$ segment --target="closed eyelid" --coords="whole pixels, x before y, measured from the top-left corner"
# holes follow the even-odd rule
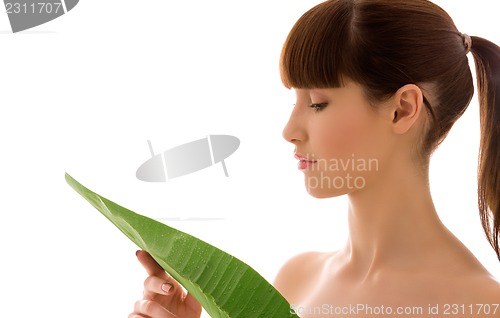
[[[320,99],[322,100],[326,100],[330,98],[329,94],[327,94],[318,90],[312,90],[309,95],[312,100],[316,100]]]
[[[296,92],[296,103],[293,105],[305,105],[311,107],[317,105],[321,105],[328,104],[331,100],[331,96],[327,95],[328,89],[297,89]]]
[[[313,96],[320,96],[327,97],[329,94],[330,89],[321,89],[313,88],[311,89],[295,89],[295,94],[297,98],[303,97],[304,98],[309,98]]]
[[[327,107],[328,103],[312,103],[314,104],[310,104],[309,107],[314,109],[318,112],[322,110],[326,107]]]

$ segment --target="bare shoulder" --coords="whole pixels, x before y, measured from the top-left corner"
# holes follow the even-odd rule
[[[483,317],[487,318],[500,317],[500,282],[490,275],[479,275],[472,280],[475,281],[462,285],[465,297],[464,302],[473,307],[474,311],[478,318]]]
[[[279,271],[275,279],[274,284],[275,288],[291,303],[295,303],[302,297],[302,293],[310,288],[310,286],[317,282],[318,277],[324,267],[325,261],[331,257],[334,253],[313,252],[306,252],[297,255],[288,260]]]
[[[483,278],[482,282],[477,286],[475,291],[478,296],[484,298],[487,302],[491,302],[495,301],[495,303],[500,304],[500,281],[491,276],[488,276]],[[500,316],[500,309],[499,314]],[[480,300],[482,299],[477,299]]]
[[[478,318],[500,318],[500,282],[491,276],[484,279],[484,285],[476,287],[477,298],[475,298],[475,304],[473,304],[475,310]]]

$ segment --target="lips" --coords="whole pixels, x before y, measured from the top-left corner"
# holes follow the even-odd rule
[[[309,159],[310,156],[303,155],[299,153],[295,153],[294,157],[298,160],[299,160],[298,167],[301,170],[305,170],[309,168],[314,165],[317,161],[318,160]]]

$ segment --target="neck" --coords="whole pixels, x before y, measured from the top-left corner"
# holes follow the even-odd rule
[[[361,278],[366,280],[380,268],[386,266],[413,266],[422,261],[437,244],[450,239],[451,234],[441,222],[437,214],[432,200],[428,183],[428,174],[406,167],[407,170],[394,169],[377,179],[377,183],[349,195],[349,206],[348,217],[350,233],[343,253],[347,258],[348,262]]]

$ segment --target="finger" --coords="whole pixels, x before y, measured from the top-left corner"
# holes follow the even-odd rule
[[[148,252],[141,250],[140,250],[136,252],[136,255],[139,261],[145,269],[148,274],[152,276],[156,276],[167,279],[167,275],[165,271]]]
[[[174,288],[174,282],[170,280],[166,280],[158,277],[156,276],[148,276],[144,282],[144,288],[146,292],[150,293],[166,295],[172,294],[176,288]]]
[[[143,292],[144,299],[154,301],[169,309],[175,309],[180,304],[184,301],[186,293],[185,292],[181,285],[172,278],[165,280],[156,276],[150,276],[145,279],[144,285],[144,294]]]
[[[134,313],[151,317],[160,318],[172,318],[177,317],[174,315],[165,308],[159,304],[153,301],[147,300],[140,300],[135,303],[134,309]]]
[[[152,299],[151,293],[154,293],[162,295],[169,295],[174,296],[179,300],[183,299],[184,293],[182,286],[173,278],[161,268],[156,261],[152,258],[150,254],[145,251],[138,251],[137,256],[142,265],[143,265],[150,276],[145,280],[144,288],[147,293],[148,299]]]

